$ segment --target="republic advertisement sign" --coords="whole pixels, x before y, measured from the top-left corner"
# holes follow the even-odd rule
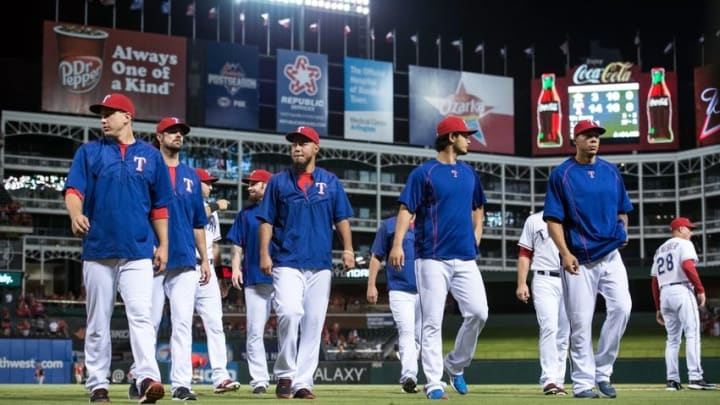
[[[258,92],[258,49],[254,46],[243,46],[227,43],[209,42],[207,46],[206,75],[205,89],[206,99],[205,124],[211,127],[254,130],[258,128],[259,97]]]
[[[91,115],[88,109],[90,105],[100,102],[107,93],[117,92],[128,95],[134,103],[137,119],[155,121],[167,116],[186,117],[186,38],[163,35],[47,21],[44,24],[42,99],[42,110],[52,112]]]
[[[344,124],[344,138],[349,139],[355,139],[369,141],[393,143],[393,72],[392,63],[346,57],[344,61],[344,97],[345,101]]]
[[[707,65],[695,69],[694,74],[695,125],[697,136],[697,146],[704,146],[720,144],[720,65]]]
[[[532,132],[529,140],[533,156],[571,155],[576,152],[571,131],[579,120],[588,119],[596,121],[608,131],[601,138],[601,152],[617,153],[650,152],[677,150],[679,144],[677,96],[677,81],[675,72],[668,72],[662,67],[652,67],[649,72],[642,72],[633,62],[612,62],[605,64],[584,64],[573,68],[568,77],[559,77],[552,73],[545,73],[531,82],[531,100]]]
[[[409,107],[410,133],[409,142],[414,145],[433,146],[436,138],[436,127],[438,122],[447,115],[456,115],[462,117],[470,128],[478,130],[470,139],[469,150],[489,153],[514,154],[514,116],[513,83],[511,78],[506,77],[421,67],[410,65],[409,70]]]
[[[278,132],[288,132],[302,125],[313,127],[321,136],[327,135],[328,105],[328,79],[327,56],[322,54],[277,49],[277,100],[276,128]]]

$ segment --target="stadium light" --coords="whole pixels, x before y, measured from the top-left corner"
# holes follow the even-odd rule
[[[366,16],[370,13],[370,0],[264,0],[258,1],[262,2],[276,4],[294,5],[303,7],[344,14]],[[240,0],[236,0],[236,2],[240,2]]]

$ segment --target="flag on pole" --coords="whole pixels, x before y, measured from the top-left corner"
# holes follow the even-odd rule
[[[459,53],[460,70],[462,71],[464,69],[463,56],[464,56],[463,49],[463,42],[462,38],[461,38],[451,42],[451,46],[452,45],[458,49]]]
[[[462,39],[458,39],[451,42],[451,46],[452,45],[458,48],[462,48]]]
[[[385,38],[387,43],[392,43],[393,55],[393,71],[396,71],[397,67],[397,50],[395,38],[395,28],[394,28],[386,34]]]
[[[438,58],[438,68],[440,69],[442,66],[442,44],[441,35],[438,35],[435,42],[436,42]]]
[[[373,42],[375,39],[375,37],[374,28],[371,28],[370,33],[370,38]]]
[[[211,19],[216,19],[217,17],[217,11],[216,7],[212,7],[208,12],[208,18]]]
[[[347,36],[350,32],[351,34],[351,29],[349,25],[345,25],[343,31],[345,36]]]
[[[415,48],[416,60],[416,65],[419,65],[419,33],[416,33],[410,37],[410,39],[414,44]]]
[[[308,28],[309,31],[314,33],[318,31],[318,23],[316,22],[309,25]]]
[[[193,2],[188,5],[186,11],[186,16],[195,16],[195,3]]]
[[[718,29],[715,33],[716,38],[717,37],[720,37],[720,29]]]
[[[641,49],[641,40],[639,30],[638,30],[634,39],[634,43],[636,46],[636,57],[637,63],[640,69],[641,70],[642,70]]]
[[[269,13],[262,13],[261,15],[262,21],[263,19],[262,25],[266,27],[268,26],[269,17]]]
[[[375,36],[374,27],[371,27],[370,30],[369,34],[370,40],[370,56],[371,60],[375,60]]]
[[[535,78],[535,52],[534,45],[524,49],[524,51],[525,55],[531,59],[531,72],[532,78]]]
[[[525,55],[529,57],[534,56],[534,46],[533,48],[532,46],[525,49],[524,50]]]
[[[278,20],[278,24],[282,26],[283,28],[287,29],[290,27],[291,23],[291,19],[289,18],[286,18]]]
[[[663,53],[667,55],[667,54],[673,50],[674,46],[673,41],[670,41],[665,47],[663,51]]]
[[[143,7],[143,0],[133,0],[129,7],[130,10],[135,11],[141,10]]]
[[[161,13],[167,15],[169,15],[170,11],[170,5],[169,0],[163,0],[161,4]]]
[[[386,42],[390,43],[394,42],[394,33],[393,31],[389,31],[386,35],[385,38]]]
[[[698,39],[698,42],[702,44],[705,42],[705,37],[703,33]]]
[[[569,44],[567,40],[566,41],[562,43],[559,47],[563,54],[566,55],[568,54],[569,50]]]
[[[507,52],[507,45],[504,45],[503,48],[500,49],[500,54],[503,60],[503,72],[506,77],[507,75],[507,67],[508,63]]]
[[[238,18],[241,24],[244,24],[245,20],[245,16],[244,12],[243,12],[239,13],[239,14]]]
[[[485,57],[484,46],[484,42],[480,42],[475,48],[474,51],[477,55],[479,52],[481,55],[481,72],[484,73],[485,71]]]
[[[636,46],[640,46],[641,44],[641,40],[640,35],[638,30],[634,39],[634,43]]]

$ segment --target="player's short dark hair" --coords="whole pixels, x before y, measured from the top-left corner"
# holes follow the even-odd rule
[[[437,137],[435,141],[435,149],[437,152],[441,152],[447,148],[447,146],[451,145],[449,138],[452,133],[448,133]]]

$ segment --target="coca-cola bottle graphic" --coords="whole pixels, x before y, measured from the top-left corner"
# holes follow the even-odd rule
[[[674,138],[671,123],[672,114],[671,95],[665,82],[665,69],[661,67],[656,67],[651,69],[651,73],[652,83],[648,94],[647,105],[648,127],[648,143],[659,143],[672,142]]]
[[[537,109],[538,130],[537,145],[541,148],[558,147],[562,145],[561,122],[561,104],[559,96],[555,86],[555,74],[549,73],[541,75],[542,87],[538,100]]]

